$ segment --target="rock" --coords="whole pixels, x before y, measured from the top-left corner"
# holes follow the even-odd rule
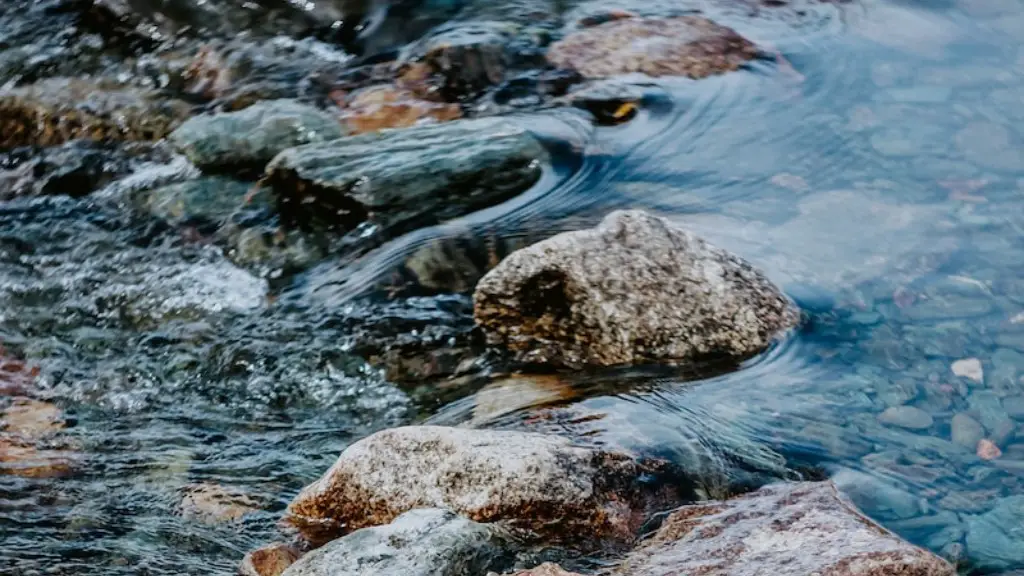
[[[615,20],[577,31],[552,45],[547,55],[549,62],[557,67],[573,69],[588,78],[599,78],[639,72],[651,76],[684,76],[697,79],[738,69],[743,63],[757,56],[757,48],[733,30],[698,16],[683,16],[674,18],[658,19],[631,18]]]
[[[984,379],[984,373],[981,361],[976,358],[968,358],[954,361],[950,368],[956,376],[966,378],[977,383],[982,383]]]
[[[922,549],[915,547],[879,526],[862,514],[830,482],[771,485],[751,494],[723,502],[685,506],[669,516],[654,537],[628,556],[614,574],[637,576],[666,576],[680,574],[736,576],[762,574],[816,574],[872,576],[886,574],[912,576],[954,576],[952,565]]]
[[[570,366],[627,364],[651,362],[678,363],[713,357],[747,358],[763,350],[782,332],[796,325],[800,315],[786,297],[759,271],[746,262],[657,217],[638,211],[620,211],[610,214],[594,229],[560,234],[509,255],[479,282],[474,295],[476,320],[485,333],[489,344],[508,347],[520,361]]]
[[[201,483],[186,487],[179,507],[180,515],[187,520],[208,524],[216,524],[232,522],[259,509],[257,502],[245,493],[216,484],[210,483]]]
[[[279,576],[300,557],[297,550],[291,546],[281,543],[272,543],[247,553],[240,564],[238,572],[240,576]]]
[[[1008,416],[1019,420],[1024,418],[1024,396],[1014,396],[1005,398],[1002,401],[1002,405]]]
[[[177,226],[199,226],[214,229],[226,222],[245,207],[247,197],[251,190],[252,184],[215,176],[199,178],[156,188],[137,191],[131,194],[133,203],[142,211]]]
[[[281,153],[268,165],[264,182],[271,186],[278,199],[278,210],[286,222],[307,226],[323,226],[346,231],[365,221],[386,230],[438,223],[505,200],[529,188],[540,178],[540,162],[548,157],[540,143],[526,131],[503,119],[478,119],[359,135],[324,143],[292,148]]]
[[[390,128],[405,128],[420,124],[438,123],[458,119],[462,116],[461,108],[456,104],[432,102],[418,98],[410,92],[393,86],[376,86],[363,89],[339,99],[338,105],[342,107],[341,119],[350,134],[360,134]]]
[[[78,140],[60,146],[40,149],[24,148],[0,156],[0,200],[9,200],[17,196],[61,194],[76,197],[84,196],[131,172],[134,166],[129,151],[114,149],[96,143]]]
[[[34,446],[28,440],[4,434],[0,436],[0,475],[12,475],[30,478],[49,478],[67,476],[73,472],[76,458],[74,453],[65,450],[47,449],[41,449]]]
[[[9,406],[5,409],[0,417],[0,424],[6,432],[29,438],[40,438],[52,435],[63,428],[65,424],[62,411],[51,403],[27,398],[18,398]]]
[[[878,417],[879,421],[887,425],[896,426],[913,430],[922,430],[930,428],[934,422],[932,416],[920,409],[910,406],[905,405],[892,407],[887,409]]]
[[[583,576],[577,573],[566,571],[559,566],[553,563],[548,562],[531,569],[519,571],[507,576]],[[498,576],[494,573],[489,573],[488,576]]]
[[[379,432],[348,447],[324,477],[305,488],[289,505],[286,519],[313,543],[323,542],[356,529],[388,523],[408,510],[424,507],[444,507],[478,522],[502,521],[515,529],[532,530],[554,541],[569,541],[576,544],[593,539],[605,538],[630,542],[648,506],[663,507],[676,498],[669,487],[659,487],[652,479],[661,474],[661,463],[640,463],[625,454],[573,446],[568,439],[538,434],[425,426],[409,426]]]
[[[473,97],[488,88],[498,85],[504,80],[509,63],[505,48],[510,43],[513,30],[505,22],[487,21],[472,22],[457,22],[441,26],[424,39],[407,48],[402,59],[406,62],[417,61],[426,66],[430,74],[440,78],[435,83],[440,97],[445,101],[454,102]]]
[[[565,380],[555,375],[531,375],[519,374],[496,380],[478,391],[474,397],[475,401],[469,425],[480,426],[501,416],[527,408],[571,400],[579,394],[578,390]]]
[[[0,148],[10,148],[22,146],[56,146],[75,139],[97,141],[156,141],[167,135],[189,114],[190,108],[184,102],[160,100],[155,92],[96,80],[56,78],[21,87],[0,90]]]
[[[994,460],[999,458],[1002,456],[1002,452],[996,444],[990,440],[986,439],[983,439],[978,442],[976,452],[977,456],[983,460]]]
[[[985,435],[985,428],[975,420],[965,413],[958,413],[952,418],[951,425],[951,438],[954,443],[965,447],[971,449],[975,448]]]
[[[492,568],[500,568],[509,563],[502,549],[509,547],[509,541],[500,529],[492,525],[481,524],[456,515],[448,510],[424,508],[405,512],[386,525],[362,528],[305,555],[286,570],[283,576],[371,576],[376,575],[401,576],[477,576]]]
[[[319,143],[339,138],[344,135],[338,120],[327,112],[290,100],[274,100],[257,103],[240,111],[193,117],[170,134],[169,140],[196,165],[205,169],[261,168],[284,149],[304,144]]]
[[[988,512],[982,515],[966,516],[967,531],[966,542],[968,559],[973,567],[980,570],[997,571],[1010,569],[1024,564],[1024,535],[1022,531],[1020,518],[1024,517],[1024,496],[1017,495],[1003,498]]]

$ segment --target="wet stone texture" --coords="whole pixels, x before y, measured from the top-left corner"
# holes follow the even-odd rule
[[[299,553],[294,547],[281,543],[273,543],[247,553],[240,564],[238,572],[239,576],[279,576],[292,564],[298,559]]]
[[[402,576],[478,576],[493,568],[499,569],[509,564],[509,556],[505,550],[513,547],[511,540],[498,526],[477,523],[443,509],[421,508],[404,513],[385,525],[360,529],[305,555],[284,572],[284,576],[368,576],[375,575]]]
[[[326,541],[355,529],[388,523],[404,512],[421,507],[445,507],[479,523],[500,521],[511,528],[539,534],[549,539],[586,547],[598,539],[630,543],[648,511],[671,506],[678,496],[673,488],[651,480],[663,476],[660,462],[641,463],[624,454],[577,447],[564,438],[527,433],[474,430],[428,426],[394,428],[373,435],[350,446],[323,477],[307,487],[289,504],[287,520],[313,543]]]
[[[574,32],[551,46],[547,58],[554,66],[576,70],[586,78],[599,78],[639,72],[651,76],[684,76],[696,79],[735,70],[744,63],[757,55],[757,47],[731,29],[717,24],[703,17],[685,16],[668,19],[650,19],[628,18],[612,21]]]
[[[279,212],[285,222],[305,227],[323,227],[346,232],[365,221],[386,230],[403,230],[415,225],[435,224],[498,203],[526,190],[539,179],[546,152],[537,140],[525,130],[504,119],[457,120],[443,124],[367,134],[285,150],[268,165],[264,184],[271,186],[278,200]]]
[[[826,574],[836,576],[877,576],[885,574],[908,576],[953,576],[956,572],[950,564],[928,552],[911,545],[871,521],[846,500],[830,482],[771,485],[751,494],[728,501],[683,507],[669,516],[654,537],[628,556],[614,574],[636,576],[669,576],[679,574],[746,576],[769,574]]]
[[[519,361],[570,366],[627,364],[651,362],[674,363],[712,357],[746,358],[766,348],[774,337],[797,324],[800,315],[789,301],[757,268],[660,218],[637,211],[611,213],[597,228],[561,234],[511,254],[481,280],[474,295],[476,321],[485,331],[489,344],[512,349]]]

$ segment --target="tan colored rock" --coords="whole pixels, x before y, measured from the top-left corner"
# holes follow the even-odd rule
[[[531,569],[516,572],[506,576],[583,576],[577,573],[566,571],[556,564],[548,562]],[[487,576],[497,576],[497,574],[492,572]]]
[[[983,366],[980,360],[976,358],[966,358],[952,362],[951,369],[954,374],[959,377],[966,378],[977,383],[982,383],[984,379],[984,373]]]
[[[601,78],[630,73],[641,73],[651,76],[684,76],[697,79],[738,69],[740,65],[756,56],[758,51],[754,45],[731,29],[699,16],[683,16],[674,18],[658,19],[627,18],[614,20],[595,26],[579,30],[552,45],[547,55],[548,61],[557,67],[575,70],[586,78]]]
[[[272,543],[247,553],[240,564],[238,572],[240,576],[279,576],[300,557],[296,548],[283,543]]]
[[[577,396],[578,392],[570,383],[555,375],[536,375],[520,374],[498,379],[479,390],[476,394],[470,425],[479,426],[503,415],[527,408],[569,400]]]
[[[435,102],[420,99],[410,92],[391,86],[375,86],[360,90],[349,95],[334,94],[335,99],[343,109],[340,115],[343,123],[350,134],[358,134],[390,128],[403,128],[420,124],[444,122],[461,118],[462,112],[458,104]]]
[[[797,324],[800,315],[792,304],[757,268],[662,219],[640,211],[620,211],[610,214],[594,229],[563,233],[511,254],[479,281],[474,296],[474,315],[491,345],[509,348],[519,361],[569,366],[653,363],[679,364],[711,357],[747,358],[763,350],[781,333]]]
[[[7,432],[30,438],[41,438],[51,435],[64,427],[63,413],[59,408],[48,402],[40,401],[27,398],[18,398],[5,410],[0,418],[0,426]]]
[[[651,540],[627,556],[614,575],[645,576],[674,576],[680,574],[708,576],[762,576],[768,574],[816,574],[834,576],[953,576],[956,572],[950,564],[927,551],[911,545],[867,518],[843,496],[831,482],[777,484],[729,501],[683,507],[671,515]]]
[[[573,446],[566,438],[528,433],[425,426],[411,426],[382,431],[349,446],[322,478],[305,488],[289,505],[286,519],[311,541],[318,544],[361,528],[389,523],[407,510],[431,507],[446,508],[477,522],[502,521],[511,528],[529,530],[554,540],[571,540],[574,544],[600,538],[629,543],[648,509],[663,509],[676,499],[676,492],[657,482],[640,482],[639,476],[661,474],[660,463],[639,463],[626,454]]]
[[[179,508],[180,515],[185,519],[206,524],[215,524],[233,522],[259,509],[258,503],[245,493],[213,483],[200,483],[186,487]]]
[[[19,438],[8,435],[0,435],[0,475],[12,475],[30,478],[48,478],[66,476],[74,470],[75,454],[71,451],[38,448],[24,438]]]

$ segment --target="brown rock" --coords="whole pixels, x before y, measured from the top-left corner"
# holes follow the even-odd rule
[[[51,403],[25,398],[17,398],[3,413],[0,422],[4,431],[28,438],[38,438],[48,436],[63,428],[64,422],[62,411]]]
[[[555,541],[567,540],[579,545],[582,540],[605,538],[618,542],[631,541],[648,508],[663,508],[675,499],[675,493],[651,482],[640,483],[639,475],[660,473],[659,463],[639,463],[625,454],[573,446],[567,439],[537,434],[427,426],[411,426],[382,431],[349,446],[323,477],[305,488],[290,505],[286,519],[313,543],[322,543],[360,528],[385,524],[410,509],[430,507],[446,508],[477,522],[503,521],[511,528],[533,531]]]
[[[31,444],[28,440],[7,435],[0,435],[0,475],[12,475],[30,478],[48,478],[64,476],[72,473],[75,458],[72,452],[62,450],[40,449]]]
[[[299,552],[293,547],[283,543],[272,543],[247,553],[244,557],[238,571],[241,576],[279,576],[299,558]]]
[[[913,546],[871,521],[842,496],[831,482],[772,485],[745,496],[724,502],[684,507],[670,515],[653,539],[629,555],[613,574],[635,576],[673,576],[679,574],[710,576],[759,576],[767,574],[817,574],[833,576],[952,576],[956,573],[950,564],[927,551]]]
[[[580,393],[568,381],[556,375],[538,375],[521,374],[510,376],[493,381],[476,393],[470,424],[477,427],[503,415],[527,408],[534,407],[570,400]]]
[[[76,139],[99,141],[153,141],[164,137],[189,114],[190,108],[185,103],[177,101],[159,101],[156,94],[142,89],[91,80],[56,78],[26,86],[0,91],[0,148],[24,146],[52,146]]]
[[[336,102],[343,107],[341,114],[343,123],[351,134],[358,134],[390,128],[403,128],[419,124],[444,122],[460,118],[462,114],[460,106],[456,104],[433,102],[419,99],[411,92],[391,86],[376,86],[360,90],[348,96],[335,95]]]
[[[735,70],[743,63],[757,56],[757,47],[733,30],[696,15],[662,19],[619,19],[576,31],[552,46],[547,55],[549,62],[558,67],[572,69],[589,78],[600,78],[637,72],[652,76],[685,76],[696,79]]]
[[[206,524],[214,524],[232,522],[239,519],[249,513],[257,511],[259,507],[256,501],[245,493],[216,484],[210,483],[200,483],[185,488],[179,509],[181,516],[188,520],[196,521]]]
[[[797,324],[800,315],[784,295],[757,269],[734,255],[717,248],[662,219],[639,211],[621,211],[610,214],[594,229],[564,233],[510,254],[478,283],[474,296],[474,315],[491,345],[503,346],[514,352],[519,361],[570,366],[646,363],[682,363],[713,357],[747,358],[765,349],[778,334]]]
[[[516,572],[507,576],[581,576],[580,574],[573,572],[566,571],[556,564],[548,562],[531,569]],[[497,576],[494,572],[487,575],[490,576]]]

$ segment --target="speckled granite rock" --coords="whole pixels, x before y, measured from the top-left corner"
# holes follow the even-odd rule
[[[290,503],[286,519],[316,544],[360,528],[388,523],[408,510],[425,507],[444,507],[478,522],[501,521],[512,528],[533,531],[554,540],[567,539],[577,546],[587,540],[607,538],[611,541],[631,542],[647,508],[665,509],[676,499],[676,490],[651,480],[659,476],[659,462],[639,463],[628,455],[573,446],[567,439],[537,434],[413,425],[379,432],[350,446],[323,477],[307,487]]]
[[[299,558],[299,552],[287,544],[279,543],[272,543],[247,553],[240,564],[238,572],[240,576],[279,576],[292,564]]]
[[[365,221],[390,229],[433,224],[500,202],[527,189],[539,179],[541,171],[540,161],[548,156],[537,140],[525,130],[503,119],[455,120],[442,124],[366,134],[285,150],[268,165],[264,182],[273,188],[282,218],[288,223],[346,231]]]
[[[827,574],[831,576],[952,576],[956,573],[951,565],[925,550],[915,547],[879,526],[862,514],[830,482],[771,485],[751,494],[728,501],[683,507],[669,516],[653,538],[628,556],[614,574],[636,576],[673,576],[679,574],[715,576],[737,576],[773,574]]]
[[[653,76],[685,76],[696,79],[735,70],[743,63],[757,56],[756,46],[732,30],[699,16],[683,16],[674,18],[656,19],[623,18],[579,30],[552,45],[547,56],[550,63],[558,67],[572,69],[589,78],[599,78],[638,72]]]
[[[492,568],[509,564],[504,551],[511,543],[499,527],[474,522],[446,510],[426,508],[412,510],[397,517],[391,523],[381,526],[363,528],[309,553],[293,564],[284,572],[285,576],[477,576]]]
[[[332,115],[312,107],[289,100],[274,100],[257,103],[240,111],[193,117],[170,134],[169,140],[198,167],[207,168],[261,167],[282,151],[291,147],[337,139],[344,135],[338,119]]]
[[[490,344],[510,348],[520,361],[572,366],[644,363],[677,363],[712,356],[748,357],[766,348],[775,336],[798,323],[799,314],[790,302],[760,271],[733,255],[715,247],[664,220],[640,211],[620,211],[610,214],[594,229],[564,233],[511,254],[479,282],[474,295],[476,321],[483,329]]]

